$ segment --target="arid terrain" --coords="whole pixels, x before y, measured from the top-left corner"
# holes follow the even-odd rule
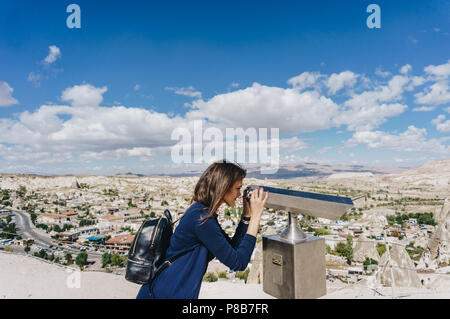
[[[63,288],[71,271],[64,273],[65,269],[84,269],[81,273],[86,291],[83,296],[106,298],[134,298],[137,286],[127,282],[123,276],[125,257],[133,237],[143,220],[155,217],[168,208],[176,219],[187,207],[198,176],[173,177],[167,176],[150,177],[129,175],[103,176],[46,176],[1,174],[0,179],[0,221],[2,240],[0,247],[6,253],[0,253],[1,263],[0,297],[5,298],[77,298],[78,294]],[[337,221],[304,216],[299,225],[307,234],[324,237],[327,247],[327,298],[366,298],[432,296],[448,299],[450,290],[449,272],[450,184],[450,160],[429,161],[419,168],[405,170],[333,168],[316,165],[314,169],[321,173],[292,178],[270,179],[246,178],[243,185],[252,184],[351,197],[355,206]],[[241,273],[230,273],[226,267],[215,260],[210,264],[205,277],[205,288],[199,297],[214,298],[216,285],[245,285],[241,298],[270,298],[262,290],[262,253],[261,236],[281,232],[287,224],[286,212],[269,210],[263,217],[261,232],[248,270]],[[235,208],[220,207],[220,222],[225,231],[232,234],[237,224],[242,207],[239,203]],[[91,283],[101,280],[103,275],[115,277],[104,290],[91,289]],[[61,282],[61,287],[49,284],[43,293],[39,293],[43,279],[53,281],[52,276]],[[313,164],[295,165],[292,170],[307,166],[310,172]],[[87,255],[84,262],[78,257],[81,253]],[[36,276],[38,269],[46,276]],[[116,284],[120,289],[113,293]],[[14,267],[14,263],[20,263],[20,267]]]

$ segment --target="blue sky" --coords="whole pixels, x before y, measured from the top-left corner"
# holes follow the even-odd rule
[[[392,166],[415,166],[431,159],[450,158],[450,38],[449,31],[450,3],[445,1],[109,1],[0,1],[0,171],[51,174],[80,173],[106,174],[119,172],[160,173],[187,169],[171,162],[170,148],[175,142],[169,136],[176,127],[190,127],[193,120],[205,120],[205,126],[245,128],[276,127],[280,129],[280,163],[308,160],[329,163]],[[373,2],[381,7],[381,29],[368,29],[366,7]],[[73,2],[81,7],[81,29],[68,29],[66,8]]]

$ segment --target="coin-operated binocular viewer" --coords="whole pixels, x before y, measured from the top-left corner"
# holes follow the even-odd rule
[[[288,212],[288,224],[285,230],[279,234],[267,236],[263,235],[263,291],[277,298],[290,299],[318,298],[326,294],[326,265],[325,260],[326,248],[324,239],[316,236],[306,236],[298,225],[298,214],[313,216],[334,220],[338,220],[353,204],[350,198],[314,193],[267,187],[263,187],[270,192],[265,207]],[[245,191],[244,196],[249,196],[252,190],[260,186],[252,185]]]

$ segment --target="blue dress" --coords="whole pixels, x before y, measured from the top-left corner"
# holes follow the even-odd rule
[[[170,266],[163,270],[150,286],[147,284],[142,286],[136,299],[168,299],[172,298],[181,299],[197,299],[200,291],[201,283],[209,262],[215,257],[221,262],[232,270],[237,271],[245,270],[250,260],[256,241],[255,237],[246,233],[248,225],[240,222],[232,239],[223,230],[217,220],[217,214],[205,221],[199,219],[209,213],[208,207],[197,201],[187,210],[171,238],[169,247],[166,253],[167,259],[191,249],[194,250],[175,260]]]

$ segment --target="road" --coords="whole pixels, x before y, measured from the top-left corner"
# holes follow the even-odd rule
[[[23,239],[33,239],[35,243],[44,246],[48,247],[54,244],[50,236],[46,236],[37,231],[35,227],[32,223],[29,215],[30,214],[15,210],[11,210],[14,216],[13,219],[16,225],[17,233],[22,236]]]
[[[51,246],[58,247],[58,243],[53,240],[49,235],[45,234],[36,228],[31,221],[30,215],[26,212],[15,210],[10,210],[13,214],[13,221],[15,222],[16,226],[17,233],[22,236],[23,239],[33,239],[35,244],[44,248],[48,248]],[[98,252],[86,251],[89,257],[96,260],[101,259],[102,253]],[[63,248],[70,253],[77,254],[81,251],[74,248]]]

